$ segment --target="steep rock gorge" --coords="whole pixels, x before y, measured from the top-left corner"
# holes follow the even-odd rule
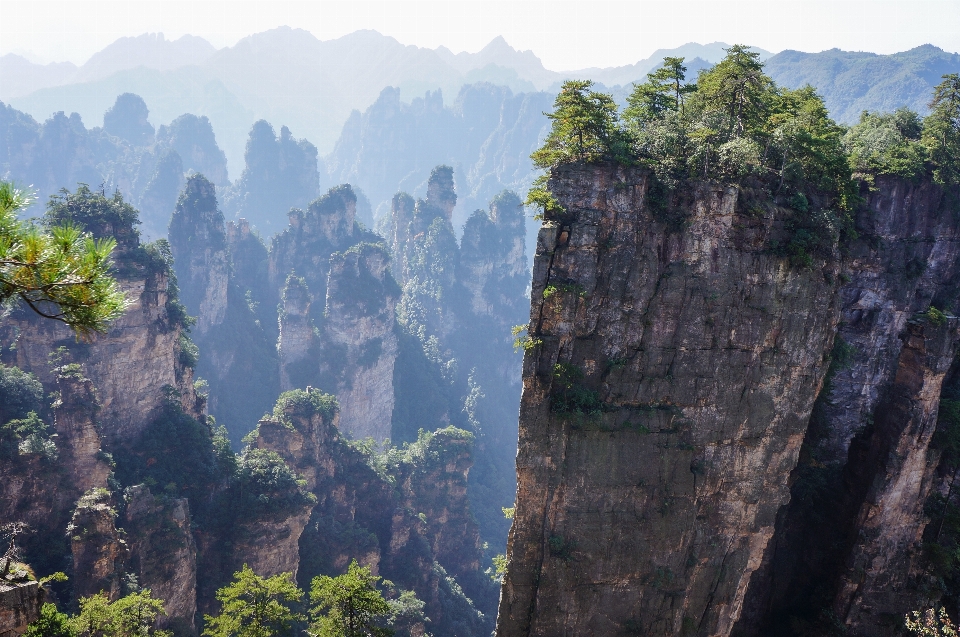
[[[699,184],[684,193],[684,224],[671,227],[649,194],[649,176],[641,169],[572,165],[554,171],[549,187],[566,212],[543,223],[538,244],[521,413],[518,500],[501,600],[498,635],[571,634],[814,635],[842,629],[853,635],[894,635],[906,612],[935,602],[940,593],[921,547],[929,518],[928,495],[948,492],[951,475],[941,470],[935,440],[941,389],[954,363],[960,334],[954,312],[959,248],[951,202],[927,177],[914,182],[884,175],[864,187],[855,225],[860,236],[841,253],[803,269],[793,266],[774,249],[789,211],[751,205],[741,188]]]

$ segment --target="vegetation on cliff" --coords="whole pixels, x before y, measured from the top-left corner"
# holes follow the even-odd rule
[[[46,229],[19,221],[16,216],[18,211],[30,203],[29,196],[9,182],[3,180],[0,184],[0,304],[6,305],[16,301],[22,302],[39,315],[66,323],[81,335],[105,331],[109,323],[121,315],[126,307],[126,300],[117,283],[110,274],[111,254],[116,244],[114,238],[94,238],[84,231],[83,221],[58,214],[63,199],[55,199],[51,204],[51,212]],[[115,198],[113,203],[120,213],[126,212],[122,200]]]

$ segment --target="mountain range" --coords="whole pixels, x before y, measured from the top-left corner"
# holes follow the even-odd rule
[[[483,81],[510,88],[515,94],[557,90],[560,82],[571,77],[592,79],[622,98],[631,83],[642,79],[666,55],[685,56],[692,73],[720,60],[727,43],[688,44],[672,49],[663,49],[631,65],[558,72],[545,68],[533,51],[515,49],[499,36],[477,53],[455,53],[442,46],[436,49],[405,45],[376,31],[364,30],[323,42],[305,30],[282,27],[246,37],[233,46],[219,49],[195,35],[168,41],[161,33],[119,39],[79,66],[70,63],[36,64],[14,53],[0,57],[0,99],[42,122],[57,111],[77,112],[88,126],[96,126],[119,93],[132,92],[142,96],[149,107],[151,121],[156,127],[186,113],[209,116],[235,179],[243,162],[244,145],[252,125],[258,118],[289,127],[294,134],[314,142],[321,156],[330,153],[351,113],[371,107],[385,87],[396,87],[404,103],[439,89],[446,105],[452,106],[462,86]],[[787,50],[776,55],[756,48],[772,77],[782,85],[794,87],[810,83],[820,90],[837,120],[854,123],[861,110],[890,110],[904,104],[923,111],[930,89],[943,73],[960,69],[960,56],[927,45],[891,56],[833,50],[815,54]]]

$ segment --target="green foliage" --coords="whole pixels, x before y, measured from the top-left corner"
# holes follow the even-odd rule
[[[180,364],[186,368],[194,369],[199,361],[200,354],[199,349],[196,344],[192,341],[186,333],[180,333],[178,340],[178,359]]]
[[[955,185],[960,183],[960,74],[954,73],[943,76],[943,81],[935,87],[933,99],[930,104],[931,113],[923,122],[922,142],[928,151],[928,157],[933,166],[933,176],[938,183]]]
[[[29,412],[40,412],[43,407],[43,400],[44,394],[42,385],[35,375],[23,371],[16,367],[0,365],[0,424],[12,419],[26,417]]]
[[[52,200],[46,229],[19,221],[17,211],[30,204],[30,197],[6,181],[0,181],[0,303],[9,303],[18,299],[39,315],[66,323],[79,335],[86,337],[95,332],[104,332],[111,321],[122,315],[127,305],[127,300],[110,272],[110,256],[117,242],[111,238],[95,239],[82,229],[81,220],[57,215],[57,198]]]
[[[905,108],[901,108],[891,114],[876,114],[865,111],[861,115],[859,122],[847,131],[843,139],[844,146],[849,156],[849,163],[855,175],[871,180],[873,175],[886,174],[895,175],[910,179],[918,178],[925,169],[926,152],[921,143],[922,121],[917,113]]]
[[[40,615],[38,619],[31,623],[25,632],[23,637],[77,637],[77,633],[72,627],[69,616],[58,611],[56,605],[49,603],[45,603],[41,608]]]
[[[199,499],[217,483],[232,476],[235,461],[231,462],[227,455],[230,446],[221,439],[218,444],[210,426],[185,413],[175,396],[166,401],[157,417],[146,427],[129,448],[119,448],[115,451],[117,460],[117,477],[123,485],[129,485],[144,482],[152,487],[174,485],[175,493],[180,496],[191,496]]]
[[[554,104],[554,111],[546,116],[552,120],[551,130],[542,147],[531,155],[534,165],[545,170],[569,162],[595,162],[612,159],[620,161],[628,161],[626,141],[618,125],[617,108],[611,96],[591,90],[592,81],[569,80],[564,82]]]
[[[162,600],[152,598],[150,592],[147,588],[141,592],[132,593],[111,603],[104,593],[80,599],[80,612],[70,622],[77,637],[172,637],[169,631],[157,630],[153,627],[157,617],[165,613]]]
[[[548,175],[541,175],[534,180],[531,187],[528,191],[524,204],[538,208],[541,211],[534,216],[538,220],[555,218],[563,214],[565,210],[559,203],[549,190],[548,185]]]
[[[931,305],[930,307],[924,315],[927,320],[932,324],[936,326],[941,326],[945,324],[947,320],[947,317],[945,313]]]
[[[280,517],[315,503],[316,497],[304,490],[305,482],[297,476],[275,451],[248,448],[240,457],[233,490],[235,494],[232,511],[240,518],[252,516]]]
[[[273,411],[273,417],[284,422],[288,421],[287,414],[307,418],[320,414],[325,421],[330,422],[339,409],[335,396],[323,392],[315,388],[309,388],[305,390],[296,389],[282,393],[278,399]]]
[[[932,608],[925,611],[914,611],[905,616],[905,626],[908,631],[917,637],[957,637],[958,633],[957,627],[951,621],[945,609],[942,607],[937,610]]]
[[[527,333],[528,325],[517,325],[511,328],[511,333],[514,337],[513,346],[515,351],[522,349],[525,351],[533,349],[542,344],[542,339],[536,338],[531,336]]]
[[[43,222],[50,228],[70,223],[77,224],[95,236],[117,236],[123,245],[136,245],[140,232],[134,227],[140,223],[138,211],[124,200],[121,192],[117,191],[109,198],[102,192],[91,191],[88,185],[80,183],[74,194],[64,188],[50,199]]]
[[[377,588],[381,578],[372,575],[369,568],[360,566],[354,559],[349,566],[347,573],[336,577],[318,576],[312,582],[310,594],[311,608],[311,628],[309,633],[317,637],[385,637],[392,635],[394,631],[380,625],[391,611],[391,607]]]
[[[637,125],[663,117],[669,111],[680,112],[684,110],[686,96],[696,91],[696,84],[687,84],[685,75],[687,68],[683,65],[684,57],[665,57],[661,66],[653,72],[647,74],[647,82],[637,85],[627,100],[628,106],[624,113],[624,119],[628,125]]]
[[[598,392],[583,386],[584,374],[580,368],[570,363],[557,363],[554,367],[550,407],[553,412],[580,421],[595,421],[599,419],[602,413],[604,405]]]
[[[492,557],[492,567],[486,571],[493,581],[500,583],[502,582],[507,570],[507,559],[505,555],[501,554],[498,554]]]
[[[206,637],[279,637],[293,635],[293,624],[303,618],[297,610],[303,596],[302,591],[297,587],[289,572],[266,578],[257,575],[245,564],[241,570],[235,573],[233,581],[228,585],[218,590],[216,596],[221,605],[221,612],[215,616],[205,615],[206,627],[202,634]]]

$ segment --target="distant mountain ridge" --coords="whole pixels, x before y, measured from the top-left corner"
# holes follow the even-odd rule
[[[171,41],[159,33],[119,39],[79,67],[67,63],[39,65],[12,54],[0,58],[0,99],[42,121],[57,111],[77,112],[88,126],[98,126],[103,113],[119,93],[132,92],[145,98],[155,127],[185,113],[209,116],[227,158],[232,178],[239,177],[247,134],[254,122],[262,118],[279,127],[284,125],[316,146],[321,156],[330,154],[352,112],[364,110],[375,103],[385,87],[396,87],[404,103],[439,89],[445,105],[452,106],[462,86],[483,82],[507,87],[514,93],[555,92],[565,78],[590,78],[607,88],[621,101],[633,83],[658,66],[664,55],[687,57],[690,76],[722,58],[727,43],[689,43],[673,49],[663,49],[631,65],[560,72],[547,69],[533,51],[515,49],[500,36],[476,53],[455,53],[444,47],[430,49],[405,44],[370,29],[323,42],[306,30],[282,27],[245,37],[235,45],[218,50],[202,38],[187,36]],[[923,112],[931,90],[943,73],[960,70],[960,56],[927,45],[892,56],[834,50],[817,53],[758,51],[772,77],[783,86],[797,87],[810,83],[822,93],[833,116],[843,123],[854,123],[862,110],[890,111],[904,104]]]

